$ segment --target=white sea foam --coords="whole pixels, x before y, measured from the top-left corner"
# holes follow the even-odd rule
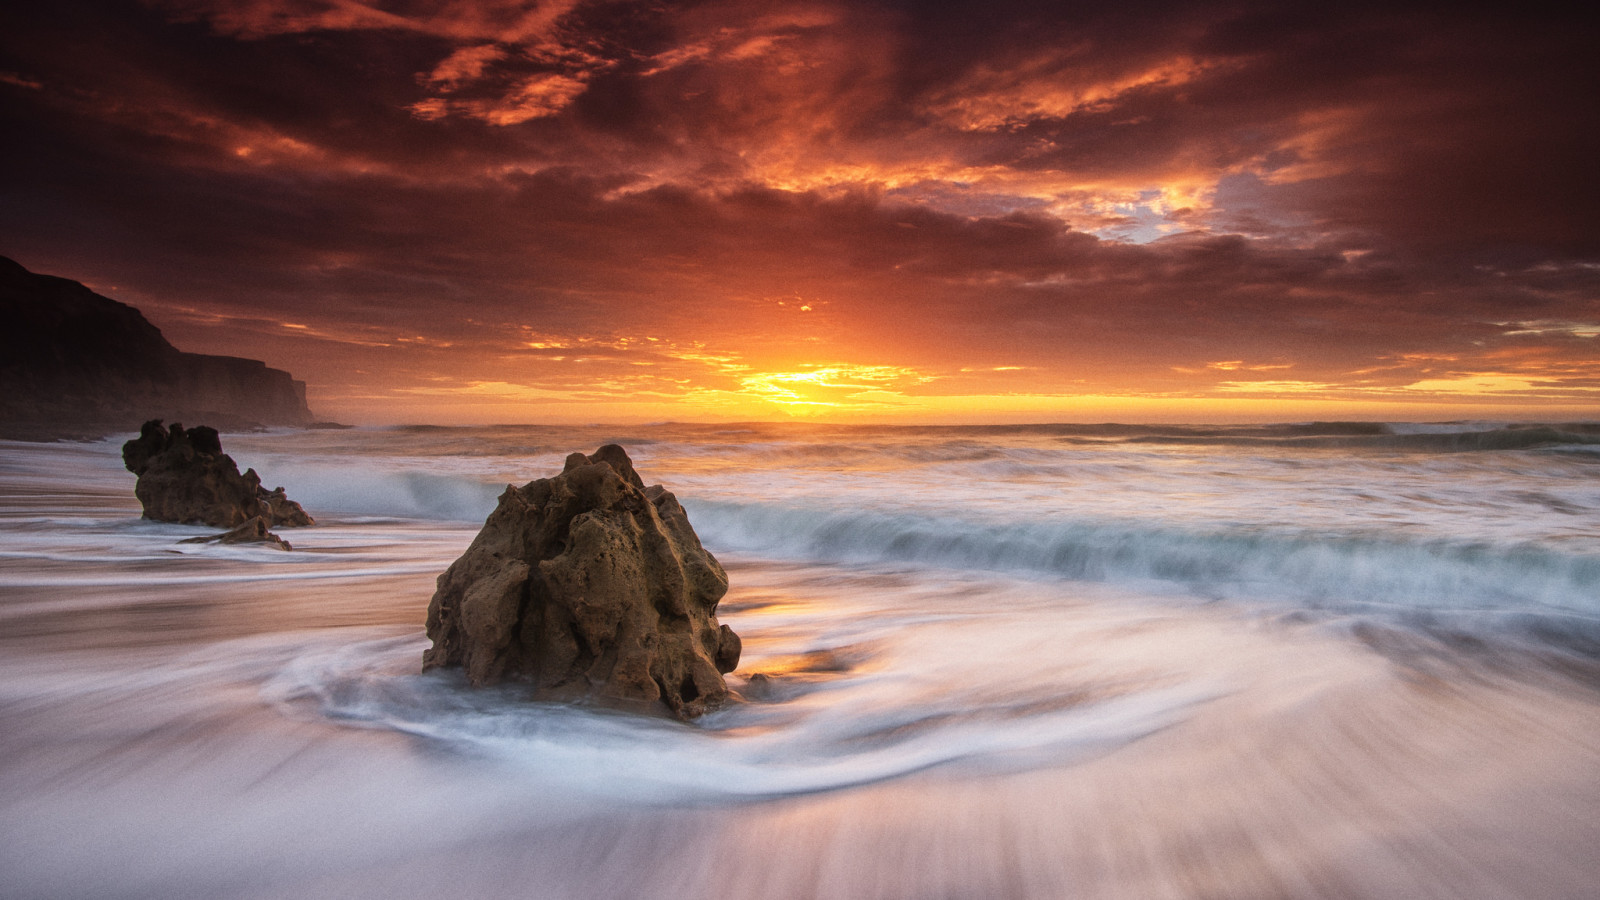
[[[1283,896],[1294,885],[1333,885],[1344,894],[1567,895],[1593,883],[1600,731],[1590,679],[1600,658],[1600,479],[1583,430],[1354,424],[1235,428],[1086,426],[883,430],[794,426],[377,430],[225,436],[228,451],[308,507],[320,525],[284,533],[296,551],[180,543],[212,529],[142,522],[114,443],[0,448],[0,893],[22,897],[547,896],[758,897],[1065,896]],[[647,480],[671,487],[733,578],[720,615],[744,637],[745,657],[730,683],[750,699],[691,725],[528,701],[519,685],[472,691],[455,672],[418,672],[432,579],[463,551],[504,486],[557,472],[564,453],[622,439]]]
[[[687,506],[708,545],[762,556],[839,563],[902,563],[1148,585],[1160,583],[1204,597],[1315,605],[1319,608],[1368,608],[1381,605],[1448,610],[1518,610],[1600,618],[1600,554],[1556,550],[1536,545],[1398,537],[1370,531],[1345,534],[1258,527],[1225,529],[1173,528],[1150,522],[1089,522],[1064,519],[1002,523],[943,517],[854,512],[777,505],[693,502]]]
[[[468,692],[459,678],[441,675],[395,677],[382,651],[390,650],[412,663],[423,645],[414,640],[395,645],[345,646],[302,655],[264,686],[265,695],[281,703],[312,700],[319,715],[418,736],[460,752],[489,754],[570,791],[666,801],[749,798],[835,790],[901,776],[933,767],[966,763],[987,771],[1067,761],[1120,745],[1177,721],[1187,707],[1215,696],[1215,688],[1197,684],[1152,689],[1068,708],[1031,710],[1028,701],[1012,697],[1009,705],[972,705],[972,684],[936,683],[948,690],[938,705],[909,707],[897,701],[908,681],[929,676],[929,661],[900,656],[900,672],[847,676],[828,688],[824,703],[798,701],[775,717],[759,706],[735,706],[689,729],[675,723],[566,705],[527,703],[516,686],[478,693]],[[1049,687],[1081,687],[1035,685],[1027,694],[1043,704]]]

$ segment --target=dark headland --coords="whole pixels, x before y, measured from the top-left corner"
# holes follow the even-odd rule
[[[0,438],[30,440],[93,438],[138,429],[142,422],[154,418],[207,422],[229,430],[313,424],[303,382],[258,360],[181,352],[136,309],[101,295],[70,279],[33,273],[11,259],[0,257]]]

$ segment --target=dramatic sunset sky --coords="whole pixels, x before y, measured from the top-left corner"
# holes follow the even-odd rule
[[[344,421],[469,423],[813,418],[913,422],[1566,418],[1600,416],[1600,266],[1596,30],[1591,15],[1552,16],[1530,5],[985,2],[614,2],[482,0],[43,0],[3,4],[0,31],[0,251],[34,271],[68,276],[140,309],[182,350],[258,357],[307,381],[317,415]]]

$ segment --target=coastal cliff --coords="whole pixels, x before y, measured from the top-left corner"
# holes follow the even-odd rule
[[[98,294],[74,280],[33,273],[11,260],[0,256],[0,438],[38,440],[97,436],[135,429],[150,418],[202,420],[230,429],[264,426],[305,426],[313,421],[303,382],[258,360],[181,352],[136,309]]]

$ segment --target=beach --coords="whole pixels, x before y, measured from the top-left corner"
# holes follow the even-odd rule
[[[215,529],[143,521],[115,441],[0,446],[0,895],[19,898],[540,897],[739,898],[1590,897],[1600,866],[1600,490],[1600,430],[1565,425],[1336,423],[1281,426],[819,427],[805,424],[361,429],[225,435],[226,451],[308,508],[318,525],[280,531],[296,549],[180,543]],[[467,547],[504,486],[554,474],[567,453],[622,442],[647,484],[666,484],[731,579],[717,616],[743,637],[744,656],[728,683],[746,699],[688,724],[577,705],[530,702],[516,683],[473,691],[457,671],[421,673],[423,622],[435,579]]]

